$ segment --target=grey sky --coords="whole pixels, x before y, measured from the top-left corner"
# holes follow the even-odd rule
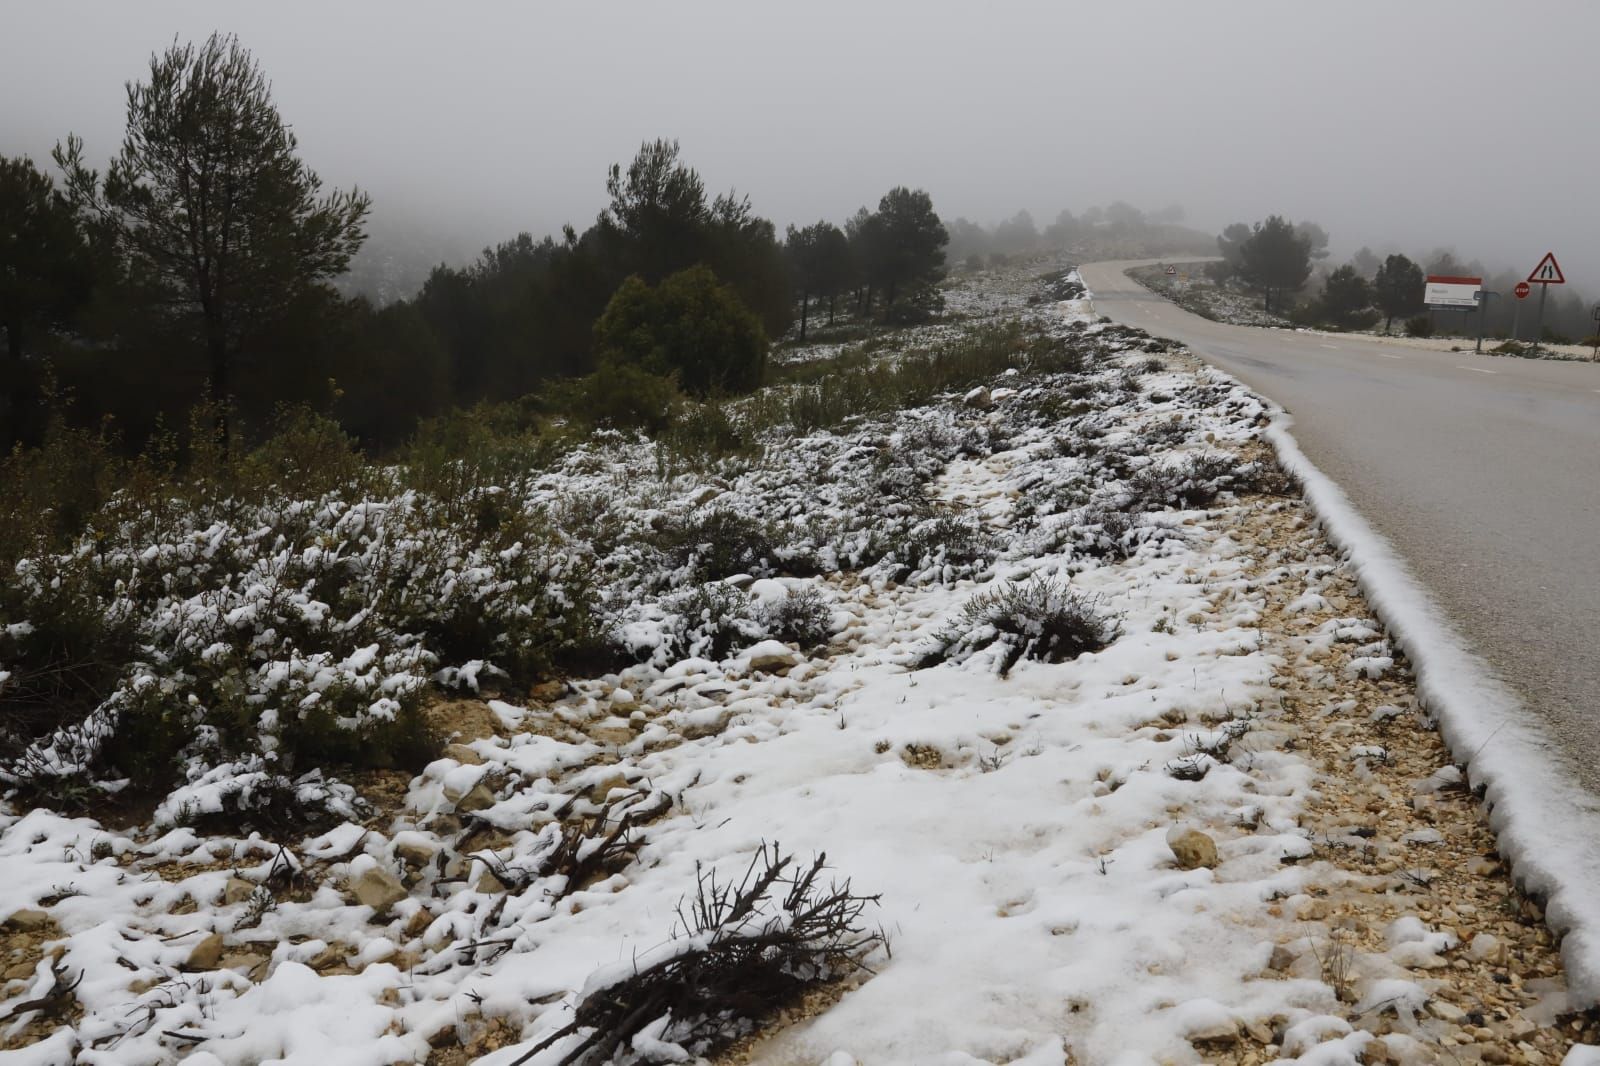
[[[651,136],[675,136],[713,190],[737,187],[778,224],[842,218],[898,182],[928,188],[941,215],[990,222],[1026,206],[1043,225],[1059,210],[1124,199],[1149,209],[1180,201],[1203,229],[1275,212],[1322,222],[1342,255],[1365,243],[1422,253],[1436,246],[1528,268],[1551,247],[1580,287],[1600,292],[1600,215],[1591,204],[1600,148],[1594,113],[1600,6],[1587,0],[1299,2],[901,3],[601,3],[101,2],[2,0],[0,151],[44,156],[70,130],[84,135],[90,160],[104,161],[120,141],[124,80],[141,77],[151,51],[219,29],[236,32],[262,62],[309,161],[332,183],[369,188],[382,211],[474,247],[525,228],[543,234],[567,221],[586,226],[604,201],[604,170]]]

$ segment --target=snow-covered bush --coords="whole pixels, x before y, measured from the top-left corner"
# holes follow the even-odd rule
[[[960,662],[991,646],[998,648],[995,670],[1003,676],[1022,658],[1061,663],[1108,646],[1119,634],[1119,624],[1102,614],[1095,600],[1082,595],[1063,582],[1052,579],[1033,579],[1023,582],[1012,582],[975,595],[936,637],[936,647],[923,657],[921,665],[927,666],[946,661]]]
[[[813,587],[790,588],[784,596],[761,604],[756,613],[758,621],[768,638],[794,644],[802,648],[810,648],[827,643],[833,632],[832,612],[823,596]]]
[[[1207,506],[1222,492],[1235,487],[1239,479],[1239,463],[1233,456],[1220,453],[1199,453],[1174,461],[1158,461],[1139,469],[1126,483],[1124,508],[1131,511],[1154,511],[1172,507],[1187,509]]]
[[[766,627],[757,618],[750,596],[742,590],[720,582],[710,582],[665,598],[662,605],[668,615],[663,636],[671,659],[697,657],[718,661],[767,637]]]

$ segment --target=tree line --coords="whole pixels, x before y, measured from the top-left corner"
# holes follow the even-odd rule
[[[1330,270],[1318,268],[1328,256],[1328,234],[1313,221],[1295,223],[1277,214],[1254,224],[1233,223],[1215,239],[1220,259],[1207,265],[1206,274],[1219,283],[1234,283],[1262,296],[1265,310],[1277,312],[1302,325],[1323,325],[1351,331],[1381,327],[1387,334],[1399,318],[1409,334],[1426,335],[1441,327],[1469,334],[1479,331],[1478,314],[1484,314],[1483,330],[1486,335],[1509,336],[1515,326],[1522,339],[1531,339],[1535,327],[1532,313],[1520,314],[1512,293],[1523,275],[1505,269],[1492,275],[1476,260],[1462,262],[1448,249],[1439,249],[1418,261],[1397,252],[1380,257],[1367,247],[1360,248],[1348,262]],[[1461,309],[1428,310],[1424,302],[1426,276],[1482,276],[1484,289],[1492,293],[1487,310]],[[1596,331],[1585,300],[1579,293],[1557,290],[1548,302],[1541,340],[1555,342],[1586,337]],[[1320,288],[1306,294],[1307,285],[1320,273]]]
[[[36,443],[54,416],[84,426],[110,424],[129,449],[187,426],[228,440],[265,432],[277,412],[296,404],[326,410],[373,451],[401,444],[424,418],[484,402],[570,394],[569,381],[619,369],[701,397],[759,386],[769,345],[800,319],[802,336],[819,306],[877,320],[910,320],[936,312],[948,236],[926,192],[898,186],[839,226],[825,220],[779,235],[739,192],[712,194],[672,140],[652,140],[606,175],[607,205],[589,227],[538,239],[525,232],[489,248],[465,267],[437,266],[414,296],[377,307],[365,298],[341,296],[334,285],[363,244],[371,201],[360,189],[329,190],[300,157],[294,133],[276,109],[265,72],[236,38],[215,34],[202,44],[178,44],[151,58],[146,78],[127,84],[125,139],[102,173],[89,165],[81,139],[71,135],[52,153],[58,180],[28,158],[0,158],[0,329],[5,335],[4,395],[0,397],[0,447]]]

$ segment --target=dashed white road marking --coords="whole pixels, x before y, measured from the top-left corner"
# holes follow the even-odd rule
[[[1339,350],[1339,346],[1328,344],[1322,344],[1319,346],[1326,349],[1335,350]]]
[[[1465,366],[1459,366],[1456,368],[1475,372],[1494,375],[1498,373],[1497,371],[1489,370],[1480,368]]]
[[[1377,352],[1376,355],[1393,360],[1400,360],[1404,357],[1381,352]]]

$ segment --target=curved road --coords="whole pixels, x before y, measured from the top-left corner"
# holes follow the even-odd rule
[[[1287,409],[1294,418],[1292,433],[1306,456],[1337,484],[1437,600],[1456,630],[1541,720],[1557,763],[1600,801],[1600,365],[1536,361],[1406,347],[1345,335],[1329,336],[1220,324],[1187,312],[1125,277],[1130,261],[1080,266],[1099,313],[1181,343]]]

